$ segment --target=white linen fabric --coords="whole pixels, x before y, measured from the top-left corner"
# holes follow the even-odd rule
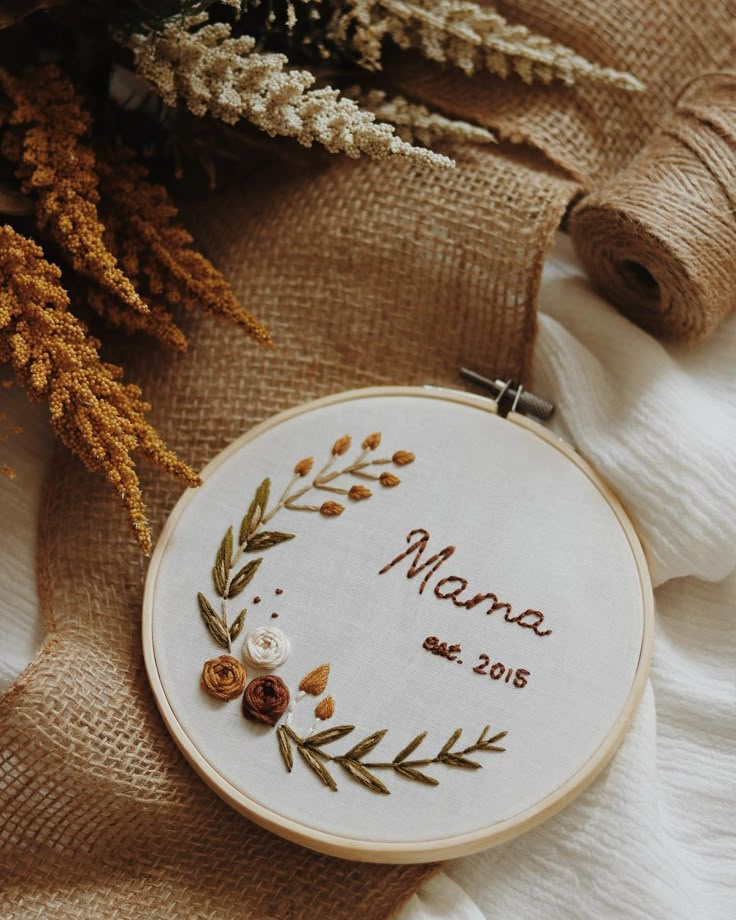
[[[631,325],[589,289],[565,239],[560,239],[546,265],[541,298],[540,333],[536,356],[535,389],[558,403],[557,424],[615,489],[637,525],[657,585],[654,659],[649,686],[630,732],[610,766],[589,789],[558,816],[509,844],[449,864],[404,907],[400,920],[478,920],[482,917],[569,918],[731,918],[736,915],[736,579],[736,381],[736,316],[726,322],[711,341],[692,349],[663,345]],[[4,452],[19,474],[15,483],[1,483],[5,526],[0,533],[0,636],[0,690],[21,669],[41,637],[33,571],[38,488],[51,437],[34,429],[32,438],[23,435],[4,445]]]

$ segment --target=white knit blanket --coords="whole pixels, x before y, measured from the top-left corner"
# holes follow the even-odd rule
[[[647,553],[656,590],[656,632],[651,677],[635,722],[609,768],[563,813],[510,844],[450,863],[401,911],[401,920],[428,920],[640,918],[644,920],[734,920],[736,910],[736,572],[736,315],[708,343],[693,348],[665,347],[636,328],[589,290],[565,239],[560,238],[546,264],[533,389],[557,403],[560,430],[613,486],[634,520]],[[51,441],[42,411],[28,417],[20,398],[11,404],[9,415],[22,416],[26,432],[3,447],[18,476],[14,483],[0,482],[3,527],[0,533],[0,691],[23,668],[42,639],[35,588],[34,550],[39,484]]]

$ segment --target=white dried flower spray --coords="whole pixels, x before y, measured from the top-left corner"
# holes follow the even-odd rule
[[[421,147],[413,147],[396,135],[392,125],[377,123],[372,112],[362,111],[354,101],[340,96],[338,91],[329,87],[314,89],[315,77],[309,71],[288,69],[288,59],[282,54],[259,52],[252,36],[232,37],[230,26],[225,23],[206,24],[208,15],[201,14],[165,28],[162,33],[137,34],[128,39],[138,73],[154,87],[167,105],[174,106],[180,100],[197,116],[209,114],[231,125],[244,118],[271,136],[279,135],[294,138],[305,147],[320,142],[329,152],[342,153],[355,158],[364,155],[378,159],[399,156],[439,166],[452,166],[452,160]]]
[[[632,75],[593,63],[566,46],[534,33],[524,26],[511,24],[493,8],[462,0],[341,0],[330,26],[331,38],[337,43],[350,44],[360,56],[360,63],[369,69],[380,70],[383,38],[390,37],[402,49],[416,49],[429,59],[453,64],[469,75],[481,70],[488,70],[504,78],[515,72],[526,82],[559,80],[567,84],[587,80],[605,83],[627,90],[641,90],[644,86]]]
[[[247,633],[244,640],[242,655],[246,664],[255,669],[266,670],[275,669],[285,662],[290,652],[290,643],[288,637],[280,628],[271,626],[262,626]]]
[[[480,126],[461,120],[453,119],[432,111],[422,104],[411,102],[401,95],[388,96],[384,91],[376,89],[366,91],[356,85],[344,91],[346,95],[355,100],[361,107],[374,113],[376,117],[393,124],[399,137],[406,141],[430,146],[439,141],[455,141],[478,144],[494,143],[497,139],[491,132]]]

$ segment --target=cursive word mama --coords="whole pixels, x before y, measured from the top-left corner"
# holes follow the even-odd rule
[[[553,630],[541,628],[545,615],[538,610],[527,609],[520,613],[513,613],[510,603],[500,600],[494,592],[477,593],[472,597],[463,600],[462,596],[468,587],[468,581],[461,576],[451,575],[438,580],[434,587],[434,595],[439,599],[451,600],[455,606],[469,610],[481,605],[486,605],[485,613],[489,615],[504,610],[504,620],[532,630],[537,636],[544,637],[550,635]],[[448,546],[424,560],[424,556],[430,536],[426,530],[419,528],[411,531],[407,536],[408,548],[383,567],[378,574],[384,574],[399,563],[413,555],[407,573],[407,578],[413,578],[426,570],[419,587],[420,596],[429,582],[439,569],[455,552],[455,546]]]

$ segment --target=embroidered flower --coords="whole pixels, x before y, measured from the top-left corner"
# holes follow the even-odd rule
[[[294,474],[303,477],[307,476],[311,472],[314,462],[312,457],[306,457],[299,461],[294,468]]]
[[[415,461],[415,456],[412,452],[404,450],[399,450],[394,453],[392,459],[394,464],[401,466],[407,465]]]
[[[384,472],[380,474],[379,480],[381,485],[385,487],[394,487],[400,484],[400,479],[395,475],[389,472]]]
[[[351,500],[358,501],[364,500],[370,498],[372,494],[369,488],[362,485],[353,485],[348,492],[348,496]]]
[[[319,508],[320,513],[324,516],[339,516],[344,510],[344,506],[337,502],[333,501],[326,501]]]
[[[213,696],[223,700],[231,700],[237,698],[244,690],[246,678],[246,671],[237,659],[229,655],[223,655],[205,662],[201,677],[201,684],[206,691]]]
[[[335,709],[335,703],[332,696],[327,696],[315,707],[315,716],[320,720],[328,720],[334,715]]]
[[[333,456],[339,456],[345,454],[350,447],[351,443],[351,438],[348,434],[336,440],[333,446],[332,451]]]
[[[278,676],[270,675],[253,679],[245,689],[242,706],[245,717],[251,720],[274,726],[284,713],[289,703],[290,696],[288,687]]]
[[[311,671],[303,678],[299,685],[299,690],[306,693],[316,696],[321,695],[326,688],[330,671],[330,667],[329,663],[324,663]]]
[[[242,653],[245,663],[256,669],[268,670],[277,668],[286,660],[290,652],[290,643],[288,638],[282,630],[275,626],[263,626],[246,633]]]
[[[381,432],[375,432],[368,435],[364,440],[361,447],[365,450],[375,450],[381,443]]]

